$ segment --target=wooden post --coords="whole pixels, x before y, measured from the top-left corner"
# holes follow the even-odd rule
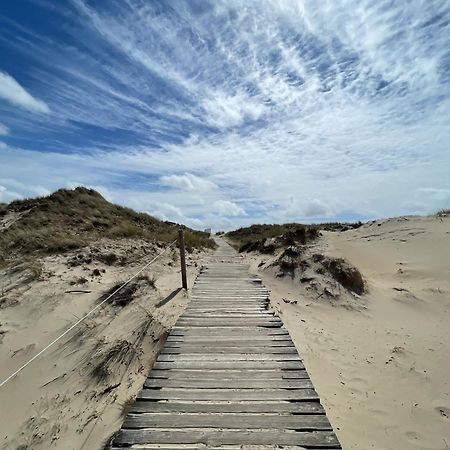
[[[180,255],[181,269],[182,283],[182,287],[186,290],[188,289],[187,278],[186,269],[185,252],[184,231],[184,230],[180,228],[179,231],[179,241]]]

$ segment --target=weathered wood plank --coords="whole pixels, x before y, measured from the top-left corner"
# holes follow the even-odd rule
[[[199,376],[198,378],[182,379],[171,379],[149,378],[145,381],[144,386],[148,388],[173,387],[178,388],[205,388],[256,389],[302,389],[307,388],[312,389],[313,385],[309,379],[300,379],[274,380],[268,379],[264,380],[238,379],[223,379],[209,380]]]
[[[245,309],[253,308],[265,311],[269,311],[269,305],[267,301],[260,301],[244,302],[239,300],[233,301],[223,301],[219,302],[215,301],[195,301],[189,305],[189,308],[195,308],[199,309],[203,308],[218,309],[236,309],[240,308]]]
[[[198,429],[192,430],[171,430],[153,429],[149,429],[131,430],[121,430],[115,440],[115,444],[146,444],[150,443],[183,444],[193,444],[202,443],[208,445],[234,444],[239,445],[262,445],[266,444],[283,445],[295,445],[306,446],[311,449],[328,448],[340,448],[339,444],[336,437],[332,431],[316,431],[300,432],[284,430],[220,430],[212,429],[202,430]]]
[[[295,370],[281,370],[275,369],[269,370],[239,369],[240,370],[218,369],[211,369],[207,371],[190,369],[173,369],[163,370],[153,369],[150,374],[150,378],[163,378],[178,379],[201,378],[207,380],[227,379],[232,380],[240,379],[243,380],[257,380],[270,379],[281,380],[286,379],[309,378],[309,377],[305,369]]]
[[[241,325],[246,327],[251,326],[273,328],[281,327],[282,325],[280,321],[273,320],[235,319],[231,319],[227,320],[223,319],[217,320],[212,319],[208,320],[194,319],[181,319],[177,322],[177,326],[181,327],[185,326],[196,327],[209,327],[213,326],[230,327],[234,327],[238,325]]]
[[[262,311],[240,311],[232,312],[224,311],[226,312],[214,311],[203,311],[205,310],[195,311],[185,310],[185,311],[182,317],[185,318],[216,319],[217,318],[240,318],[244,319],[253,318],[276,318],[272,312],[268,311],[260,312]]]
[[[209,337],[201,336],[194,336],[192,333],[183,335],[179,334],[170,334],[167,338],[167,343],[177,342],[194,343],[199,343],[197,344],[212,342],[238,342],[242,341],[249,342],[270,342],[276,345],[281,345],[284,343],[292,343],[290,336],[285,334],[281,335],[266,334],[260,333],[254,333],[250,336],[241,334],[229,335],[231,334],[215,336],[211,335]]]
[[[303,431],[306,430],[331,430],[330,424],[325,415],[321,414],[297,415],[281,415],[271,414],[263,415],[235,414],[231,413],[225,414],[162,414],[142,413],[127,416],[123,424],[124,428],[132,429],[151,428],[177,428],[181,429],[190,428],[205,428],[238,429],[243,427],[246,429],[287,429]]]
[[[200,389],[192,388],[188,389],[178,388],[163,388],[158,390],[145,388],[139,392],[137,398],[141,399],[166,400],[173,400],[177,399],[181,400],[218,401],[216,400],[231,401],[244,401],[248,400],[271,401],[283,400],[292,401],[317,400],[319,399],[316,392],[312,389],[296,389],[292,390],[284,389],[210,389]]]
[[[196,361],[156,361],[153,367],[156,369],[196,369],[200,370],[221,369],[261,369],[259,370],[268,369],[304,369],[303,363],[296,361],[204,361],[200,362]]]
[[[198,336],[221,335],[226,332],[227,336],[234,334],[240,336],[244,334],[251,335],[282,335],[289,336],[288,331],[283,327],[276,329],[267,329],[263,327],[215,327],[199,329],[192,329],[188,327],[178,327],[177,324],[172,328],[170,335],[173,336],[177,335],[190,336]]]
[[[248,302],[250,303],[256,300],[268,300],[267,294],[256,294],[258,293],[244,295],[244,294],[240,295],[226,294],[227,293],[221,294],[214,293],[208,294],[204,294],[194,293],[192,301],[195,302],[198,300],[210,300],[215,302],[219,302],[222,300],[228,300]]]
[[[203,444],[145,444],[144,446],[134,447],[140,450],[163,450],[161,449],[170,450],[255,450],[255,446],[251,445],[241,445],[237,446],[233,445],[225,445],[212,446],[210,445],[206,446]],[[256,450],[278,450],[281,448],[277,445],[259,445]],[[296,446],[283,446],[283,449],[288,450],[308,450],[304,447]],[[111,450],[123,450],[124,447],[111,447]]]
[[[158,362],[173,361],[187,361],[200,362],[223,361],[227,362],[232,361],[232,362],[243,361],[301,361],[297,353],[293,354],[264,354],[248,353],[238,354],[228,353],[224,354],[208,353],[201,354],[181,353],[177,354],[169,353],[160,353],[157,359]]]
[[[305,401],[297,402],[279,401],[273,402],[261,401],[253,402],[249,401],[243,402],[212,402],[186,401],[182,402],[178,401],[173,402],[169,401],[158,401],[156,402],[138,399],[131,407],[130,412],[135,413],[149,412],[154,413],[257,413],[302,414],[324,414],[325,412],[321,404],[317,401]]]
[[[229,353],[236,354],[297,354],[295,347],[291,346],[252,346],[248,347],[240,346],[220,346],[212,344],[208,345],[205,344],[200,346],[184,345],[175,346],[173,345],[166,345],[161,353],[162,354],[180,354],[184,353],[197,354],[209,354],[207,353],[225,354]]]
[[[265,338],[259,338],[242,336],[242,339],[233,338],[228,336],[218,336],[211,339],[200,338],[202,339],[185,338],[179,337],[166,342],[165,347],[169,348],[180,347],[184,347],[201,348],[206,346],[211,347],[234,347],[238,348],[251,347],[276,347],[295,348],[295,347],[292,341],[287,339],[283,340],[279,339],[275,340],[272,339],[273,336],[268,336]]]
[[[207,306],[196,305],[191,303],[190,305],[186,307],[185,312],[191,311],[206,312],[217,312],[224,313],[228,312],[232,313],[237,312],[257,312],[255,313],[263,312],[267,312],[267,309],[258,305],[239,306],[219,305],[205,305]]]

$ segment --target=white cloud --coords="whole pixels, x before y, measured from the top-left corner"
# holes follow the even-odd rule
[[[437,211],[440,209],[450,209],[450,189],[424,188],[422,187],[412,191],[410,196],[405,200],[403,207],[408,213],[419,214],[424,214]]]
[[[10,131],[9,128],[4,125],[0,123],[0,136],[4,136],[9,134]]]
[[[230,95],[222,91],[211,91],[201,102],[201,107],[204,108],[204,115],[208,123],[212,126],[224,129],[241,125],[247,120],[253,121],[261,117],[265,111],[265,106],[258,101],[242,93],[238,93]]]
[[[311,199],[306,205],[304,208],[303,213],[304,216],[309,218],[310,217],[318,217],[316,218],[324,217],[328,215],[329,215],[329,208],[323,203],[320,200],[316,199]]]
[[[30,180],[22,182],[16,179],[6,178],[0,178],[0,202],[9,202],[18,199],[32,197],[49,195],[52,192],[47,189],[41,185],[35,184]]]
[[[177,2],[177,11],[135,1],[109,2],[108,6],[73,0],[79,14],[68,8],[64,17],[74,22],[66,31],[75,37],[73,47],[47,40],[19,49],[37,62],[48,61],[52,66],[40,80],[52,109],[52,121],[36,134],[41,150],[63,149],[67,154],[29,152],[0,145],[2,169],[19,181],[54,189],[70,180],[107,189],[114,201],[157,213],[172,220],[230,228],[253,221],[307,221],[353,211],[369,217],[431,211],[446,202],[445,191],[450,189],[449,117],[450,99],[447,58],[450,15],[443,2],[360,1],[355,9],[354,2],[249,1],[245,9],[238,0],[211,3],[204,13],[195,12],[192,2]],[[81,143],[45,141],[46,131],[74,131],[67,124],[75,121],[126,133],[142,145],[111,144],[96,136],[93,144],[91,130],[76,129]],[[8,118],[8,124],[18,136],[33,125],[19,116]],[[89,44],[90,54],[82,50]],[[33,119],[45,120],[45,115]]]
[[[154,216],[162,220],[166,221],[170,221],[185,224],[193,228],[199,229],[204,228],[204,222],[198,219],[190,217],[186,217],[179,208],[167,203],[161,202],[155,202],[154,207],[147,211],[149,214]]]
[[[12,104],[36,113],[49,113],[50,110],[46,103],[40,100],[35,98],[30,94],[12,77],[4,72],[0,71],[0,97],[6,100]]]
[[[218,186],[212,182],[203,178],[194,175],[190,173],[186,173],[182,175],[170,175],[162,176],[160,179],[161,184],[167,186],[179,189],[190,191],[205,191],[217,189]]]
[[[14,191],[9,190],[7,187],[0,185],[0,203],[8,203],[12,201],[12,200],[21,199],[22,197],[23,196],[19,193]]]
[[[214,202],[212,206],[212,210],[220,214],[221,216],[230,217],[245,215],[246,214],[243,208],[232,202],[227,200],[219,200]]]

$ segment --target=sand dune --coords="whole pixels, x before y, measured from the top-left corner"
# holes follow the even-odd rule
[[[188,301],[187,295],[177,290],[180,283],[179,265],[175,249],[159,259],[144,275],[131,290],[132,298],[122,298],[123,303],[108,303],[62,340],[0,389],[0,449],[99,449],[120,426],[129,401],[137,394],[168,332]],[[34,277],[27,275],[29,268],[19,271],[3,270],[0,276],[1,301],[0,314],[0,380],[4,379],[96,304],[104,293],[136,272],[141,265],[158,253],[160,249],[135,239],[118,241],[103,240],[75,253],[47,257],[40,260],[39,275]],[[94,248],[101,252],[118,254],[125,253],[132,259],[126,266],[104,264],[85,257]],[[188,256],[188,278],[191,284],[200,267]],[[201,262],[202,254],[196,252],[194,261]]]
[[[334,297],[320,296],[313,290],[308,290],[294,277],[277,278],[272,270],[257,266],[268,256],[246,256],[271,291],[272,304],[282,317],[302,355],[344,449],[406,450],[411,449],[433,450],[450,449],[450,217],[404,217],[365,224],[361,228],[344,232],[323,232],[323,236],[313,244],[312,251],[346,259],[361,271],[365,280],[367,293],[360,297],[345,294]]]

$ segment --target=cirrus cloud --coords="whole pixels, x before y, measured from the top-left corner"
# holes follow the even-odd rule
[[[4,72],[0,71],[0,97],[14,105],[36,113],[49,113],[50,109],[46,103],[40,100],[35,98],[28,92],[10,75]]]
[[[224,0],[195,2],[179,0],[174,8],[170,2],[68,0],[64,7],[43,0],[29,4],[30,14],[56,25],[47,29],[22,26],[14,8],[3,8],[12,16],[0,26],[0,48],[18,60],[6,61],[2,79],[24,95],[0,103],[1,122],[14,133],[6,133],[0,146],[0,166],[10,178],[51,190],[64,185],[68,180],[105,189],[114,201],[193,225],[229,228],[255,222],[269,222],[361,219],[431,211],[448,201],[450,162],[448,143],[450,139],[450,68],[447,57],[450,46],[450,12],[447,2],[432,0],[426,2],[361,0],[356,8],[351,0],[335,2],[257,1]],[[45,109],[38,99],[44,99],[52,114],[34,114]],[[26,188],[13,191],[27,196]]]

